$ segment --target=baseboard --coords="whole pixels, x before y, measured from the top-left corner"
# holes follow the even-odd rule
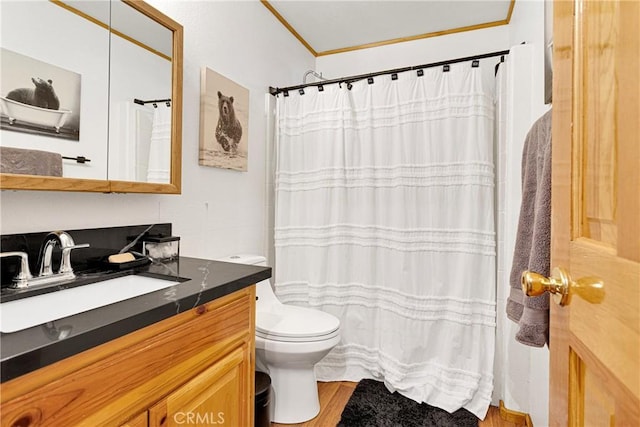
[[[518,425],[523,425],[527,427],[533,427],[533,423],[529,414],[511,410],[504,406],[504,403],[501,399],[499,402],[499,410],[501,419],[510,422],[514,423]]]

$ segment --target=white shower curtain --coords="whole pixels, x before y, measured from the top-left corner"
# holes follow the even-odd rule
[[[377,77],[372,85],[365,80],[348,85],[325,85],[322,91],[309,86],[303,95],[293,91],[277,100],[277,141],[275,241],[276,250],[275,291],[283,302],[314,307],[338,316],[341,322],[341,342],[315,369],[319,380],[354,380],[373,378],[384,381],[387,387],[419,402],[425,402],[451,412],[463,407],[483,419],[491,399],[495,328],[495,238],[494,229],[493,96],[482,89],[481,70],[467,63],[452,65],[449,73],[432,67],[418,77],[415,71]]]
[[[147,177],[147,182],[170,183],[171,141],[171,134],[172,112],[171,107],[162,104],[154,108],[154,112],[149,153]]]

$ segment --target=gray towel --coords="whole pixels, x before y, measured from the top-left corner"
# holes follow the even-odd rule
[[[516,337],[517,341],[530,346],[541,347],[548,343],[549,329],[549,293],[536,297],[528,297],[521,291],[521,275],[523,271],[528,270],[547,276],[550,270],[550,233],[551,211],[551,132],[552,114],[550,109],[533,124],[525,140],[522,159],[522,199],[510,280],[510,295],[507,301],[506,311],[508,318],[520,324]]]
[[[0,173],[5,173],[35,175],[61,177],[63,172],[62,157],[59,153],[28,149],[23,149],[11,147],[0,147]]]

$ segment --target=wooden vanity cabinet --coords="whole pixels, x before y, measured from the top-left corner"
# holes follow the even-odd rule
[[[137,416],[119,427],[147,427],[148,425],[148,412],[146,411]]]
[[[126,426],[130,427],[191,425],[252,426],[254,405],[255,287],[251,286],[79,354],[7,382],[0,386],[1,426]]]

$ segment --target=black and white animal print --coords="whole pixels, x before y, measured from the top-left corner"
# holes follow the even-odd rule
[[[225,152],[229,152],[235,155],[243,133],[241,123],[236,117],[234,106],[233,104],[234,100],[233,96],[227,97],[218,90],[218,102],[219,118],[215,134],[217,142],[221,145]]]
[[[42,108],[57,110],[59,109],[60,103],[52,85],[52,80],[46,80],[36,77],[31,79],[35,86],[35,88],[20,88],[12,90],[7,94],[6,98],[14,101]]]

